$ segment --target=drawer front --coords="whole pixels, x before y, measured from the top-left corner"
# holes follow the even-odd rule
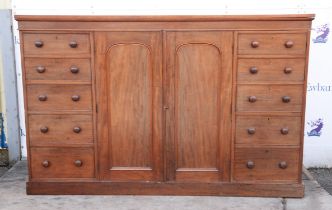
[[[238,62],[237,74],[237,78],[238,82],[256,82],[261,81],[272,82],[276,81],[283,82],[283,81],[288,82],[304,82],[305,59],[239,59]]]
[[[270,55],[274,55],[283,54],[287,55],[292,54],[301,55],[305,55],[306,49],[306,33],[267,33],[261,32],[263,33],[242,33],[238,35],[238,54],[251,54]]]
[[[78,80],[91,81],[91,74],[90,59],[66,59],[60,58],[56,59],[44,58],[45,59],[37,58],[26,58],[25,61],[26,80]]]
[[[27,85],[27,102],[29,111],[62,111],[66,110],[87,111],[91,111],[92,107],[91,86],[89,85]]]
[[[239,145],[289,145],[300,146],[301,124],[301,116],[293,117],[288,117],[266,116],[236,116],[236,144]]]
[[[238,111],[289,111],[300,112],[302,108],[302,104],[303,86],[301,85],[237,85],[237,102],[236,106]]]
[[[31,165],[32,179],[45,178],[92,178],[95,176],[94,169],[94,153],[92,148],[31,148]]]
[[[63,56],[67,55],[78,56],[85,56],[90,54],[90,49],[89,34],[77,34],[55,33],[56,34],[48,33],[23,33],[23,48],[25,56],[33,56],[54,55]]]
[[[287,182],[294,182],[298,181],[299,167],[299,149],[289,149],[291,148],[280,149],[244,148],[236,148],[235,151],[234,173],[233,176],[234,180],[241,182],[259,181],[264,182],[274,181]]]
[[[93,124],[91,115],[28,115],[29,128],[30,144],[32,146],[64,146],[67,144],[75,144],[79,145],[84,144],[93,144]]]

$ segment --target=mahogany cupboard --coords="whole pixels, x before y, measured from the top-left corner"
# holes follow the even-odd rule
[[[184,195],[225,195],[303,197],[303,186],[301,178],[305,97],[310,29],[314,15],[271,15],[267,16],[17,16],[21,38],[22,63],[24,75],[25,101],[27,128],[29,169],[28,194],[141,194]]]

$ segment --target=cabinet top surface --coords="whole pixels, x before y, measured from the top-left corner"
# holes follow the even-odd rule
[[[65,22],[70,21],[81,22],[90,21],[97,22],[101,22],[105,21],[110,22],[175,22],[198,21],[210,21],[208,22],[215,21],[310,21],[314,19],[315,15],[313,14],[288,14],[286,15],[167,15],[135,16],[103,16],[93,15],[95,16],[87,15],[29,15],[15,15],[15,19],[18,21],[58,21]]]

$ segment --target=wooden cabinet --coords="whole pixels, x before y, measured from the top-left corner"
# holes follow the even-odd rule
[[[222,195],[303,197],[303,186],[301,178],[305,97],[310,28],[313,15],[277,15],[271,16],[136,16],[16,16],[21,34],[28,144],[29,178],[27,185],[27,194],[105,194]]]

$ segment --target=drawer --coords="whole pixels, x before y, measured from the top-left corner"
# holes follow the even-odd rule
[[[260,82],[258,81],[267,82],[304,82],[305,59],[238,59],[237,78],[238,82]]]
[[[30,148],[31,166],[31,171],[32,179],[47,178],[91,178],[95,177],[94,166],[94,153],[92,148]]]
[[[26,58],[24,62],[25,69],[26,75],[26,80],[76,80],[91,81],[91,74],[90,59],[66,59],[60,58],[56,59],[44,58],[43,59],[39,58]]]
[[[281,149],[273,149],[241,148],[235,148],[235,159],[234,166],[233,177],[235,181],[244,182],[248,182],[252,181],[259,182],[269,182],[273,181],[288,182],[297,182],[299,175],[299,149],[293,149],[289,148]]]
[[[27,106],[29,111],[62,111],[66,110],[87,111],[91,111],[92,109],[91,85],[27,85]]]
[[[90,56],[90,49],[89,34],[80,34],[58,33],[23,33],[23,50],[25,56],[36,56],[53,55],[64,56],[71,55],[76,57],[79,56]]]
[[[238,111],[289,111],[300,112],[302,109],[303,85],[237,85],[237,102],[236,106]]]
[[[301,55],[305,55],[306,51],[306,33],[270,33],[262,32],[260,33],[240,33],[238,36],[238,54],[249,54],[272,55],[279,55],[277,54],[288,55],[292,54]]]
[[[236,139],[235,141],[237,145],[246,145],[250,146],[261,145],[289,145],[300,146],[301,127],[302,123],[300,116],[288,117],[266,116],[236,116]]]
[[[33,146],[52,146],[50,145],[59,146],[64,146],[67,144],[75,144],[79,145],[86,144],[93,144],[93,120],[91,115],[29,115],[28,118],[29,127],[30,145]]]

